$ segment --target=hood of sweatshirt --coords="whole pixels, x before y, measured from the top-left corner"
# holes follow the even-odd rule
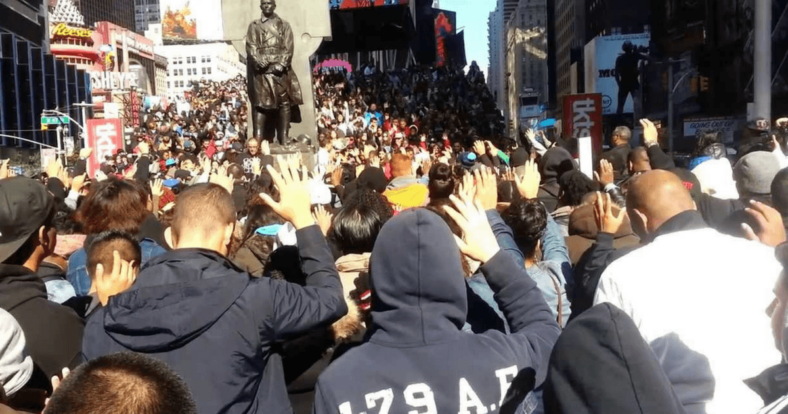
[[[47,299],[47,293],[45,284],[40,277],[28,269],[22,266],[0,264],[0,307],[10,312],[18,306],[30,300],[38,298]]]
[[[554,182],[558,180],[565,172],[575,169],[575,163],[570,153],[566,150],[560,147],[554,147],[546,152],[539,162],[539,171],[541,175],[543,183]]]
[[[441,343],[454,337],[464,325],[467,312],[467,295],[460,253],[447,224],[436,214],[424,209],[413,209],[404,212],[388,221],[379,234],[371,258],[370,280],[372,289],[372,323],[369,329],[370,342],[392,347],[408,347]]]
[[[594,206],[592,204],[576,208],[569,218],[568,231],[570,236],[580,236],[586,239],[595,240],[599,232],[595,216]],[[617,239],[629,236],[634,235],[629,218],[626,215],[623,222],[617,233],[613,237]],[[617,207],[613,207],[613,213],[617,215],[619,208]]]
[[[623,311],[609,304],[601,304],[587,311],[569,324],[558,340],[550,358],[547,378],[544,387],[545,413],[550,414],[594,414],[598,413],[613,414],[678,414],[684,411],[656,356],[642,337],[634,323]]]
[[[172,251],[152,259],[143,267],[132,289],[111,299],[104,315],[104,329],[113,339],[128,349],[139,352],[163,352],[181,347],[200,335],[213,325],[235,302],[246,288],[249,282],[249,276],[224,257],[215,252],[198,249],[185,249]]]

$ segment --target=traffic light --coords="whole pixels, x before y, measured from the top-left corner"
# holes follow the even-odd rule
[[[698,92],[699,86],[699,78],[697,77],[692,77],[690,81],[690,89],[691,93],[695,94]]]
[[[700,76],[700,88],[701,92],[707,92],[710,88],[709,82],[709,78],[705,76]]]
[[[666,91],[669,89],[669,84],[668,86],[669,81],[669,77],[667,72],[665,72],[664,74],[663,72],[662,80],[663,90]]]
[[[48,125],[46,124],[41,124],[41,130],[43,131],[47,131],[48,129]]]

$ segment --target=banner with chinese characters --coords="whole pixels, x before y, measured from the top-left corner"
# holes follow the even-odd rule
[[[87,161],[87,169],[90,177],[94,177],[95,173],[99,170],[101,163],[105,160],[107,156],[114,156],[118,149],[123,148],[123,129],[120,119],[94,119],[87,120],[88,140],[87,145],[94,150]]]

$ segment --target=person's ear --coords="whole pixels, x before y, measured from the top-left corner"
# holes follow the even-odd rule
[[[170,248],[175,249],[177,248],[172,231],[172,227],[169,227],[165,229],[164,234],[165,240],[167,244],[168,244]]]
[[[39,227],[39,242],[48,257],[50,255],[54,252],[57,242],[56,231],[54,228],[48,228],[45,226]]]
[[[225,227],[224,234],[223,246],[226,247],[230,245],[235,228],[235,221],[232,222]]]
[[[632,162],[630,161],[628,161],[628,167],[629,171],[633,171],[634,166]]]
[[[635,214],[630,214],[630,220],[634,230],[641,238],[648,235],[648,219],[646,215],[641,212],[637,209],[630,209],[629,211]]]

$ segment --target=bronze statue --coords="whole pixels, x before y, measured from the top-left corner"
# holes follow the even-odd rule
[[[287,144],[290,122],[300,123],[301,119],[299,107],[303,102],[300,84],[291,66],[294,50],[294,41],[291,26],[274,13],[276,6],[276,0],[261,0],[262,18],[251,23],[248,29],[246,40],[249,93],[252,106],[253,137],[262,138],[275,143]],[[276,140],[270,134],[275,128]]]

